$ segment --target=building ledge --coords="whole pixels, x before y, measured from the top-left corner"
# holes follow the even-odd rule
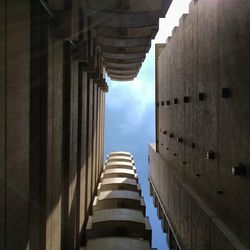
[[[141,211],[130,209],[107,209],[105,210],[101,210],[93,212],[93,216],[89,216],[89,218],[86,229],[87,233],[87,238],[89,239],[99,237],[107,237],[115,235],[127,236],[131,237],[142,238],[146,240],[151,240],[151,229],[150,224],[148,218],[144,217],[143,213]]]
[[[152,249],[151,249],[148,241],[126,237],[105,237],[107,238],[102,238],[89,240],[87,245],[86,250],[104,250],[102,249],[109,250],[116,250],[120,249],[127,250],[154,250]]]

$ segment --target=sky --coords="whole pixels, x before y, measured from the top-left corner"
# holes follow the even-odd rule
[[[178,26],[180,17],[184,13],[188,13],[188,5],[191,0],[173,0],[170,8],[165,18],[160,20],[159,31],[152,43],[151,48],[147,55],[138,75],[134,81],[126,82],[119,82],[111,81],[107,76],[107,80],[109,87],[109,91],[106,95],[105,128],[105,157],[109,152],[116,151],[129,151],[134,157],[140,183],[142,187],[142,191],[146,204],[146,213],[149,217],[152,229],[152,247],[162,250],[168,249],[166,242],[166,235],[162,231],[160,222],[157,217],[156,210],[153,206],[152,198],[149,195],[148,172],[148,145],[155,142],[155,55],[154,51],[155,43],[165,43],[167,37],[171,35],[173,27]]]

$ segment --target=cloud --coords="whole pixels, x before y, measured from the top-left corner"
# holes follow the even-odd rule
[[[114,112],[118,116],[122,116],[123,122],[119,124],[119,130],[129,132],[130,128],[134,130],[139,129],[141,125],[145,122],[145,118],[148,116],[148,112],[152,112],[152,107],[154,106],[155,98],[154,71],[154,67],[152,67],[152,61],[154,61],[154,48],[149,51],[149,52],[136,79],[134,81],[126,82],[120,82],[112,81],[108,78],[107,80],[109,85],[109,92],[106,97],[106,107],[109,112]]]
[[[139,76],[132,82],[127,83],[111,82],[109,83],[110,91],[110,96],[108,93],[106,100],[107,109],[123,116],[124,122],[120,127],[123,131],[129,128],[129,127],[133,127],[133,129],[139,128],[143,121],[146,114],[149,109],[149,106],[154,105],[155,89],[153,81],[147,81]]]

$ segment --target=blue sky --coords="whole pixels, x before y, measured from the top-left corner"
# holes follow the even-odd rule
[[[147,159],[149,143],[155,142],[155,65],[154,48],[156,43],[164,43],[167,37],[171,35],[173,27],[178,25],[179,19],[183,13],[187,13],[189,0],[174,0],[165,18],[160,20],[160,28],[148,54],[136,79],[131,82],[115,82],[107,78],[109,87],[109,91],[106,96],[105,138],[105,155],[112,151],[128,151],[133,154],[136,162],[137,171],[139,175],[139,180],[142,186],[142,190],[147,206],[147,214],[150,218],[153,236],[153,246],[159,250],[163,250],[167,249],[166,239],[166,235],[162,233],[160,222],[157,217],[155,208],[153,208],[153,203],[151,197],[149,197],[148,182],[148,166]]]

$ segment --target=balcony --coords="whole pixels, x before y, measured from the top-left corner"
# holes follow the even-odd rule
[[[93,204],[93,211],[104,210],[102,209],[119,208],[125,208],[138,210],[142,211],[145,216],[145,204],[144,200],[137,191],[119,190],[110,190],[108,191],[101,191],[98,196],[95,197]]]
[[[132,162],[132,158],[131,157],[123,156],[110,156],[106,162],[120,161],[123,162],[130,162],[128,163]]]
[[[101,183],[99,183],[97,191],[98,195],[99,195],[101,191],[110,190],[126,190],[135,191],[139,192],[140,195],[141,191],[141,186],[139,185],[135,179],[121,177],[118,177],[114,178],[104,178]]]
[[[128,169],[136,171],[136,170],[135,166],[131,163],[123,162],[112,162],[110,163],[106,163],[106,166],[105,164],[104,169],[108,169],[119,168]]]
[[[103,175],[102,174],[101,179],[106,178],[122,177],[129,178],[133,178],[137,179],[137,175],[134,170],[125,169],[121,168],[115,168],[111,169],[105,169]]]
[[[99,237],[120,236],[124,236],[138,238],[147,240],[151,241],[151,228],[149,223],[148,218],[144,217],[143,213],[140,211],[129,209],[120,209],[114,208],[116,209],[110,209],[95,211],[91,217],[90,215],[87,225],[86,229],[87,233],[87,238],[89,239]]]
[[[116,249],[116,250],[120,249],[127,250],[153,250],[150,246],[148,241],[140,240],[142,239],[137,239],[126,237],[105,237],[107,238],[103,238],[93,239],[89,240],[87,245],[86,248],[82,248],[79,250],[104,250],[102,249],[108,250],[112,250]]]

